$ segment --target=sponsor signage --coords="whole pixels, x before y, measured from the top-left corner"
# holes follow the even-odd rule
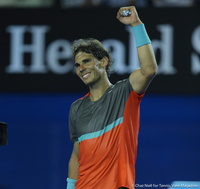
[[[70,49],[72,43],[75,39],[91,37],[99,39],[108,50],[110,50],[113,60],[112,73],[110,79],[112,83],[125,78],[134,70],[139,67],[139,63],[133,35],[130,27],[123,25],[115,18],[117,9],[90,8],[92,9],[1,9],[0,14],[1,18],[0,39],[0,92],[72,92],[87,91],[88,89],[76,75]],[[138,10],[141,19],[145,24],[147,30],[152,42],[159,68],[157,76],[153,81],[148,90],[149,93],[200,93],[200,8],[144,8]],[[187,21],[189,16],[191,21]]]

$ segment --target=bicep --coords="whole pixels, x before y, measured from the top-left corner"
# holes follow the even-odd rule
[[[157,71],[157,65],[153,50],[151,44],[150,44],[139,47],[137,50],[138,50],[138,55],[140,64],[140,68],[132,72],[129,79],[133,89],[134,89],[137,94],[141,94],[145,92],[147,89],[150,83],[154,77]]]
[[[73,151],[73,152],[78,158],[79,154],[79,144],[77,140],[74,144]]]
[[[129,80],[132,87],[135,92],[139,95],[145,92],[147,89],[154,76],[147,77],[143,74],[142,73],[141,68],[138,69],[131,73],[130,77],[129,75]]]

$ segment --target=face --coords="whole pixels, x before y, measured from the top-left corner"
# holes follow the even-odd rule
[[[99,61],[99,60],[95,58],[92,54],[90,54],[83,52],[78,52],[75,57],[75,62],[76,72],[77,74],[80,78],[85,84],[90,86],[96,83],[100,80],[102,76],[105,72],[105,66],[103,62],[103,59]]]

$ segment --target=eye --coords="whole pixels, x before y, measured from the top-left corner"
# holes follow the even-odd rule
[[[88,63],[92,60],[90,59],[85,59],[84,58],[83,63]]]
[[[75,67],[78,68],[80,65],[81,64],[75,63]]]

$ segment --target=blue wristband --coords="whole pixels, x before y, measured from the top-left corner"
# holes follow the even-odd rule
[[[75,189],[75,182],[78,181],[73,179],[67,178],[67,179],[67,188],[65,189]]]
[[[132,27],[132,30],[135,38],[136,44],[136,46],[137,48],[144,45],[152,43],[151,42],[151,40],[149,38],[145,28],[144,24],[142,24]]]

